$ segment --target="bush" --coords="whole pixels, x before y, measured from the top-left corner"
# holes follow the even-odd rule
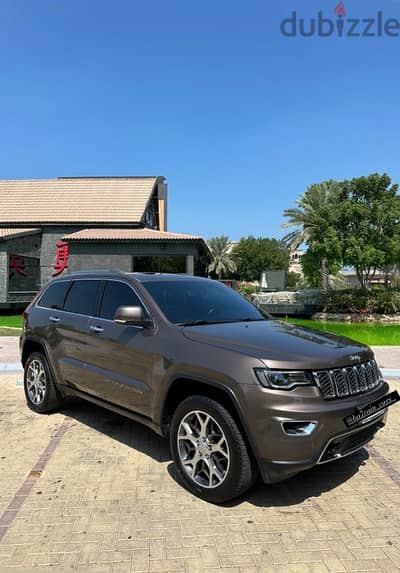
[[[249,297],[253,294],[257,293],[256,292],[256,286],[250,283],[241,283],[238,288],[238,292],[244,296]]]
[[[400,313],[400,288],[385,289],[384,287],[374,286],[367,292],[361,289],[331,290],[327,291],[324,296],[324,311],[332,313],[343,313],[366,314],[370,313],[385,314],[395,314]]]
[[[291,271],[290,270],[287,274],[287,280],[286,287],[291,288],[300,288],[304,287],[304,280],[303,276],[299,273]]]

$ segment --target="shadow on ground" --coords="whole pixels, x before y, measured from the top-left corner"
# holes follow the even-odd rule
[[[171,460],[168,441],[162,438],[145,426],[106,409],[77,398],[70,398],[66,400],[62,413],[67,416],[110,437],[111,438],[144,454],[159,462],[165,462]]]
[[[315,467],[279,484],[265,485],[259,478],[255,485],[242,497],[224,505],[229,508],[246,503],[261,507],[284,506],[290,506],[299,504],[308,498],[320,496],[324,492],[332,490],[344,483],[357,473],[360,466],[364,465],[369,456],[367,450],[363,449],[358,452],[344,459]],[[63,410],[63,414],[116,440],[146,455],[159,462],[172,461],[167,440],[162,438],[146,427],[122,416],[88,402],[74,398],[67,401]],[[169,474],[179,485],[183,486],[182,482],[173,462],[167,468]]]
[[[314,498],[343,484],[358,472],[360,466],[364,465],[369,456],[365,448],[342,460],[332,462],[322,466],[318,466],[298,474],[293,478],[277,484],[264,484],[259,477],[255,484],[244,496],[223,505],[225,507],[235,507],[245,503],[260,507],[278,507],[298,505],[308,498]],[[173,462],[167,466],[169,474],[179,485],[184,486]]]
[[[258,480],[255,486],[240,500],[228,505],[236,505],[242,502],[247,502],[260,507],[273,506],[287,506],[301,504],[305,499],[317,497],[325,492],[330,491],[343,484],[356,474],[369,457],[368,453],[365,449],[361,449],[356,453],[343,459],[325,464],[300,473],[288,480],[277,484],[267,485]]]

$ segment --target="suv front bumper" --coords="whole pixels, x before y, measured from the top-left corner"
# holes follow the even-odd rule
[[[300,472],[316,465],[340,459],[357,451],[370,441],[378,430],[384,426],[387,418],[387,409],[361,422],[351,430],[344,424],[344,418],[350,415],[360,407],[364,407],[375,400],[387,395],[389,388],[385,381],[379,387],[370,392],[343,399],[324,400],[317,389],[313,387],[298,389],[289,392],[269,390],[255,386],[247,386],[245,390],[247,405],[250,401],[251,420],[248,424],[249,434],[257,459],[262,478],[265,483],[273,483],[287,479]],[[283,422],[311,421],[317,424],[310,435],[288,435],[283,428]]]

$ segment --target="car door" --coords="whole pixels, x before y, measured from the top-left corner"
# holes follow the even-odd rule
[[[96,315],[104,281],[96,279],[79,279],[73,281],[67,293],[63,308],[54,318],[58,319],[56,325],[60,342],[56,357],[60,376],[63,383],[83,391],[87,391],[85,368],[87,360],[87,353],[89,346],[89,333],[88,329],[90,317]]]
[[[35,326],[34,333],[41,339],[45,341],[48,352],[48,358],[59,382],[64,382],[59,363],[59,359],[63,352],[63,341],[61,336],[59,327],[63,310],[64,301],[68,290],[71,285],[71,280],[57,280],[50,284],[46,289],[36,304],[35,321]]]
[[[105,285],[100,306],[98,318],[92,318],[89,323],[90,341],[86,370],[86,378],[89,392],[107,401],[147,416],[150,412],[152,370],[155,359],[153,344],[156,329],[117,323],[113,320],[116,309],[120,306],[142,306],[148,315],[147,310],[132,286],[128,283],[120,280],[108,280]]]

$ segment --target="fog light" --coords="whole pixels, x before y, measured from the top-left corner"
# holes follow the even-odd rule
[[[307,421],[292,421],[288,422],[282,422],[282,426],[283,430],[287,435],[294,436],[307,436],[311,434],[315,429],[317,425],[317,422]]]

